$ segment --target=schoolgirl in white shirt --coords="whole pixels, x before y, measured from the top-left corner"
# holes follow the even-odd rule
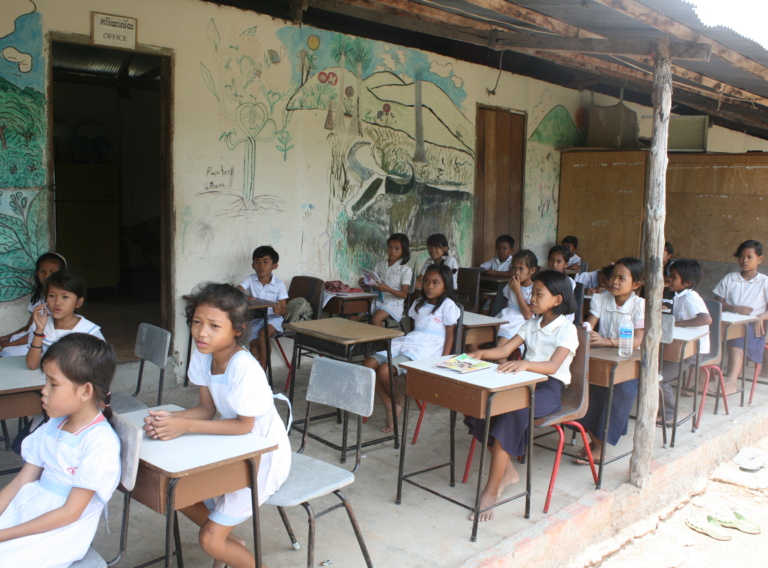
[[[415,283],[415,288],[421,291],[423,277],[428,267],[434,264],[445,264],[450,268],[453,275],[453,280],[454,290],[457,286],[457,282],[459,265],[457,259],[449,253],[449,244],[445,235],[437,233],[429,236],[426,243],[429,257],[425,261],[417,276]]]
[[[391,317],[399,322],[403,314],[404,302],[409,292],[412,276],[412,269],[407,265],[410,260],[409,240],[406,234],[396,233],[390,236],[387,242],[387,260],[377,263],[374,269],[381,281],[370,285],[380,292],[380,298],[373,302],[371,308],[371,325],[383,326],[386,319]],[[363,283],[362,277],[359,283]]]
[[[120,442],[108,421],[111,416],[109,388],[116,368],[116,358],[113,349],[103,341],[87,334],[71,333],[49,348],[41,360],[46,382],[42,390],[42,405],[50,419],[25,438],[22,445],[22,453],[25,463],[20,472],[0,493],[0,564],[11,567],[66,568],[86,554],[96,532],[100,517],[118,484],[120,475]]]
[[[768,277],[757,270],[763,259],[763,248],[761,242],[754,240],[748,240],[740,244],[734,256],[738,258],[741,271],[725,275],[713,291],[715,298],[723,304],[723,310],[743,315],[758,316],[759,322],[748,323],[746,337],[729,340],[727,344],[729,352],[729,370],[725,382],[726,392],[730,394],[736,390],[737,380],[743,364],[745,347],[747,358],[754,363],[761,363],[765,346],[765,337],[764,325],[768,315]]]
[[[453,291],[450,269],[444,265],[430,265],[425,274],[423,281],[423,296],[411,306],[409,314],[414,320],[414,330],[405,336],[393,338],[391,345],[392,369],[388,368],[386,352],[379,352],[365,359],[363,364],[377,372],[376,391],[386,410],[386,422],[382,432],[392,431],[395,417],[392,413],[392,401],[390,397],[390,372],[396,375],[404,375],[406,370],[400,367],[400,363],[451,354],[453,350],[456,326],[461,311],[452,299]],[[399,401],[394,406],[398,417],[402,407]]]
[[[538,260],[535,254],[526,248],[515,253],[512,259],[512,265],[513,275],[503,290],[503,294],[508,301],[507,305],[496,317],[507,322],[499,327],[497,346],[501,347],[517,335],[523,324],[533,316],[533,312],[530,306],[531,295],[533,290],[533,280],[538,268]]]
[[[45,281],[53,273],[66,268],[66,261],[63,256],[56,253],[49,252],[40,256],[36,262],[34,279],[35,283],[28,307],[30,315],[28,321],[24,326],[13,332],[0,338],[0,357],[21,356],[26,354],[28,349],[29,337],[33,329],[33,319],[32,315],[36,307],[45,302]]]
[[[534,317],[526,321],[512,340],[499,347],[470,353],[475,358],[490,360],[505,359],[524,344],[526,348],[525,360],[506,361],[497,368],[498,372],[506,373],[522,371],[528,371],[549,375],[547,380],[536,384],[534,418],[560,411],[563,388],[571,382],[570,365],[578,347],[578,333],[575,327],[565,316],[576,309],[575,297],[568,277],[551,269],[535,274],[531,302]],[[507,486],[519,482],[519,476],[510,457],[525,455],[530,412],[529,407],[492,417],[490,427],[490,445],[491,461],[488,480],[481,495],[480,509],[493,505]],[[482,441],[484,434],[485,420],[467,416],[465,421],[474,437]],[[493,509],[480,513],[479,521],[490,521],[493,517]]]
[[[264,438],[277,445],[277,449],[262,456],[257,479],[260,504],[270,497],[288,477],[291,461],[291,448],[284,425],[274,405],[272,393],[263,370],[251,353],[242,346],[247,323],[247,299],[243,292],[228,284],[209,283],[203,286],[189,301],[186,311],[187,320],[197,350],[193,355],[189,369],[189,380],[199,387],[199,404],[191,409],[174,412],[162,410],[149,412],[144,427],[149,437],[167,440],[189,433],[228,435],[253,434]],[[189,506],[180,510],[201,528],[199,541],[204,551],[216,561],[214,567],[253,568],[255,559],[241,540],[230,535],[234,527],[248,519],[252,514],[251,490],[246,488]],[[215,419],[217,412],[221,418]]]

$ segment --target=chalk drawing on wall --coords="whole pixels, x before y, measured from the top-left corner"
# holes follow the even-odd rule
[[[404,232],[411,238],[413,265],[426,255],[425,237],[434,232],[445,232],[458,254],[468,249],[472,219],[471,187],[474,173],[474,126],[460,108],[466,96],[461,79],[450,64],[439,64],[424,53],[377,42],[309,28],[286,27],[277,32],[288,50],[288,59],[294,62],[294,80],[299,86],[285,107],[291,113],[314,112],[326,117],[322,127],[328,131],[329,216],[328,234],[332,243],[331,277],[355,281],[360,266],[368,267],[384,257],[387,237],[394,232]]]
[[[44,61],[42,57],[42,42],[41,19],[33,2],[24,0],[0,3],[0,302],[6,302],[20,298],[32,291],[35,277],[34,268],[37,258],[48,249],[47,203],[42,188],[45,184],[44,152],[46,143],[46,99],[44,93]]]
[[[291,114],[285,110],[285,103],[294,91],[290,85],[280,86],[283,73],[280,68],[285,58],[285,46],[263,48],[257,36],[257,27],[248,28],[233,39],[222,40],[214,19],[210,19],[207,28],[207,38],[213,49],[209,64],[201,62],[201,75],[203,82],[210,93],[218,101],[220,114],[226,118],[229,129],[220,134],[219,139],[231,152],[242,152],[242,190],[239,196],[228,190],[217,193],[229,196],[230,205],[223,211],[224,215],[244,215],[255,211],[268,212],[281,212],[284,208],[284,199],[272,194],[257,194],[257,158],[260,152],[269,148],[268,142],[278,141],[272,150],[280,152],[284,162],[293,146],[290,134],[287,129]]]

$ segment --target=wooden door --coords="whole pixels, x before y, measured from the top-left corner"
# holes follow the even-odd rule
[[[523,184],[525,145],[525,116],[501,109],[478,107],[476,123],[476,168],[472,265],[476,266],[494,256],[495,240],[500,234],[508,234],[514,237],[517,249],[521,248],[523,213]]]

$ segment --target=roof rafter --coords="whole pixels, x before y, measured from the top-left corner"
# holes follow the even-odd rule
[[[592,38],[582,39],[551,37],[523,34],[516,34],[509,38],[506,33],[504,37],[499,37],[496,43],[499,47],[514,49],[532,49],[548,51],[573,52],[589,54],[598,54],[624,56],[647,56],[654,52],[657,41],[631,40],[596,39]],[[675,42],[671,44],[672,58],[705,61],[709,60],[711,49],[710,44],[703,44]]]

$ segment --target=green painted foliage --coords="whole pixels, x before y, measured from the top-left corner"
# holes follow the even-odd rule
[[[0,188],[26,188],[43,186],[45,182],[45,174],[43,166],[43,152],[45,144],[45,99],[42,94],[29,88],[22,90],[0,78]]]
[[[0,192],[0,202],[4,202],[7,196],[8,207],[3,206],[3,210],[10,209],[11,213],[0,212],[0,301],[11,301],[30,293],[33,289],[35,261],[45,251],[48,241],[44,193],[38,189],[33,191]]]

